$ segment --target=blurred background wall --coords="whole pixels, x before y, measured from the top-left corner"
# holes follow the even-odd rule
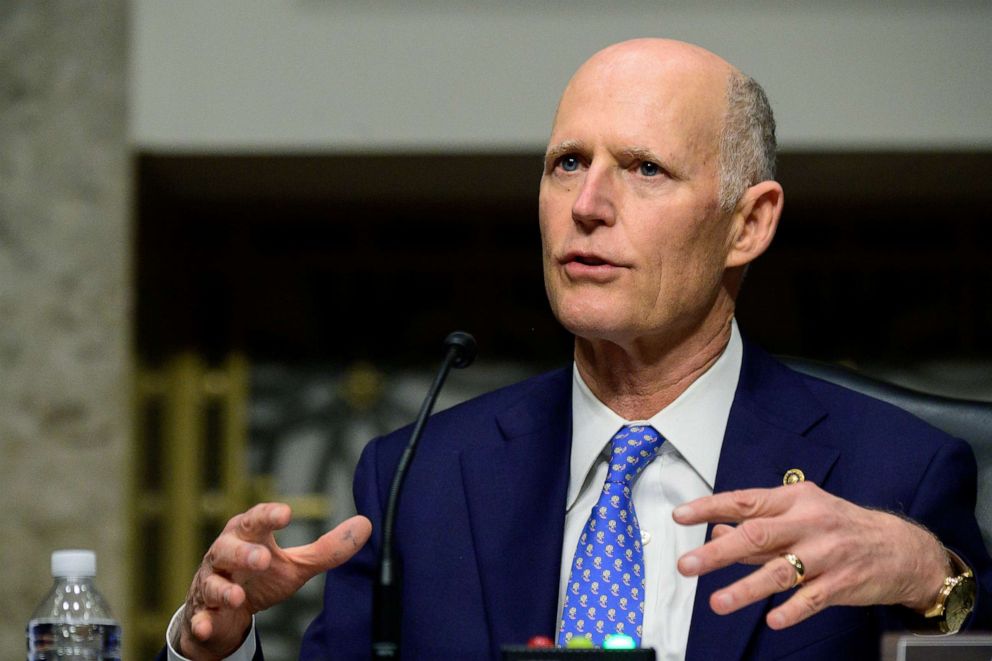
[[[656,34],[693,41],[726,57],[763,83],[777,113],[787,207],[778,243],[749,276],[739,315],[746,331],[773,351],[843,360],[914,386],[992,399],[992,310],[986,269],[992,250],[988,172],[992,163],[992,7],[983,2],[925,3],[792,2],[662,4],[654,2],[338,2],[333,0],[28,2],[0,1],[0,482],[5,501],[0,649],[20,649],[24,620],[47,584],[47,553],[65,545],[95,546],[100,554],[100,582],[123,619],[134,659],[158,645],[162,622],[183,597],[190,569],[227,515],[259,497],[290,497],[302,521],[286,538],[301,541],[349,511],[348,480],[355,454],[369,436],[412,419],[440,338],[455,327],[474,331],[483,360],[453,381],[445,404],[568,359],[570,342],[545,309],[535,210],[540,158],[557,97],[575,66],[608,42]],[[292,658],[299,627],[313,614],[320,585],[313,585],[297,610],[273,617],[266,641],[271,659]]]
[[[985,37],[990,13],[987,3],[962,1],[943,5],[939,11],[923,1],[865,3],[842,0],[792,2],[786,11],[776,2],[729,3],[711,0],[686,4],[625,0],[607,5],[593,1],[488,3],[456,1],[350,3],[316,0],[286,0],[279,2],[137,1],[133,23],[131,131],[134,142],[147,150],[245,150],[254,148],[350,151],[444,150],[538,150],[544,147],[557,97],[576,65],[604,45],[634,36],[664,35],[697,43],[720,54],[760,80],[775,104],[783,148],[975,147],[992,145],[992,114],[987,89],[992,46]]]

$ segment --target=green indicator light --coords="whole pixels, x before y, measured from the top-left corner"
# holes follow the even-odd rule
[[[632,637],[624,634],[616,634],[612,635],[606,635],[603,646],[604,649],[636,649],[635,643]]]
[[[566,646],[569,649],[590,649],[595,647],[591,640],[583,636],[576,636],[569,640]]]

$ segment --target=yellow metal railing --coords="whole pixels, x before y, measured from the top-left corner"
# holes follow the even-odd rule
[[[249,505],[253,497],[246,461],[247,432],[248,366],[244,356],[232,355],[218,367],[208,367],[200,357],[186,352],[171,358],[160,370],[140,369],[136,378],[129,551],[130,631],[125,633],[126,658],[151,658],[163,644],[165,629],[174,610],[183,603],[190,580],[207,546],[226,520]]]
[[[341,513],[318,483],[307,485],[302,493],[280,494],[272,475],[251,473],[248,464],[249,365],[244,355],[231,355],[221,365],[210,366],[195,353],[176,354],[159,368],[140,368],[136,374],[134,400],[134,430],[130,477],[128,578],[130,594],[127,632],[124,636],[125,658],[151,659],[162,646],[169,619],[185,599],[188,586],[204,552],[229,518],[257,502],[279,500],[292,506],[295,524],[319,524],[319,529]],[[324,430],[343,429],[354,416],[378,422],[383,404],[383,376],[369,364],[357,363],[341,374],[333,399],[323,410],[333,412],[331,419],[318,422]],[[271,438],[263,443],[275,443],[268,450],[278,450],[278,442]],[[260,465],[255,470],[273,470],[272,465]],[[399,408],[396,402],[387,402],[388,408]],[[349,468],[353,458],[346,457]]]

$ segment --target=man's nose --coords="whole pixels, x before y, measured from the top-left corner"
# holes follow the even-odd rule
[[[582,182],[578,195],[573,203],[572,210],[572,216],[574,221],[589,232],[598,225],[612,225],[615,220],[615,183],[610,169],[590,167]]]

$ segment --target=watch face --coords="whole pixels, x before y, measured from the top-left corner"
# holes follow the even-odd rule
[[[955,633],[960,630],[966,619],[973,609],[976,589],[974,578],[962,578],[951,590],[945,603],[945,616],[944,627],[948,633]]]

